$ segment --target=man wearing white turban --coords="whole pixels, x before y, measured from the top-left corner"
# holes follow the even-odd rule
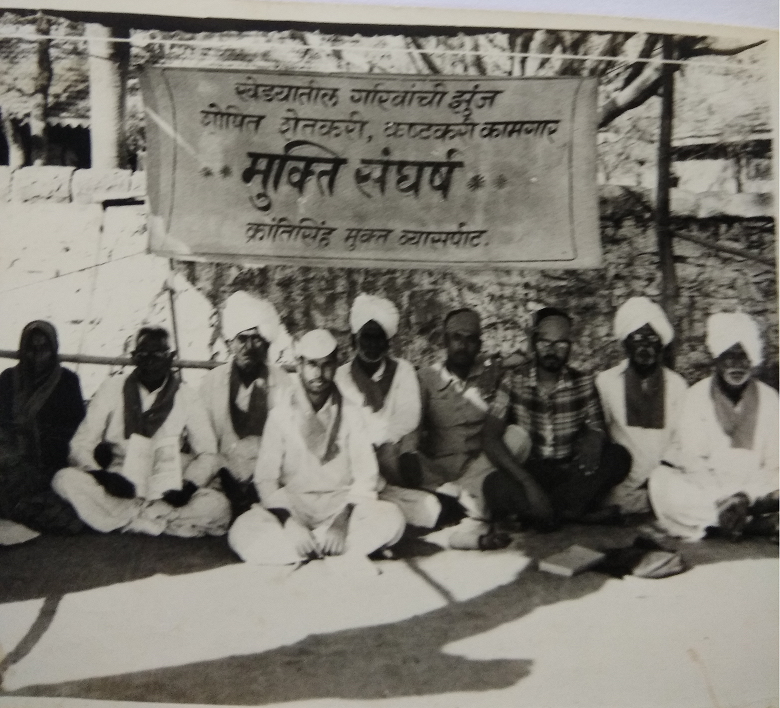
[[[222,332],[231,352],[231,360],[226,364],[213,369],[204,376],[200,392],[217,437],[221,463],[219,475],[223,490],[230,500],[234,519],[258,501],[252,479],[263,430],[269,410],[277,401],[281,391],[289,385],[289,375],[280,368],[267,361],[268,350],[282,329],[280,319],[272,303],[238,290],[227,298],[222,314]]]
[[[231,548],[245,561],[258,564],[284,565],[327,556],[339,556],[357,561],[400,540],[405,526],[402,514],[395,505],[378,499],[377,495],[384,483],[379,475],[376,459],[364,427],[361,411],[342,396],[334,381],[337,362],[337,342],[326,329],[308,331],[297,344],[297,375],[278,403],[270,412],[260,447],[254,478],[262,506],[256,505],[237,519],[230,530],[228,538]]]
[[[336,373],[336,383],[346,399],[362,410],[368,437],[375,449],[381,475],[390,484],[383,492],[383,497],[399,505],[409,524],[432,527],[440,512],[440,505],[434,496],[415,489],[421,482],[420,466],[416,454],[416,433],[421,417],[420,389],[416,372],[411,362],[389,355],[390,341],[397,332],[400,317],[396,306],[385,298],[361,293],[356,298],[350,311],[350,325],[355,355],[353,359],[340,367]]]
[[[626,479],[612,490],[606,502],[618,506],[623,513],[642,513],[650,510],[647,492],[647,477],[657,467],[671,440],[671,434],[679,414],[687,385],[682,377],[662,364],[663,349],[673,340],[673,330],[663,310],[646,297],[632,297],[617,309],[614,324],[615,337],[622,343],[628,357],[614,367],[598,374],[595,381],[604,414],[608,432],[613,440],[627,449],[632,457],[631,470]]]
[[[760,335],[756,323],[745,313],[718,313],[708,318],[706,343],[714,362],[714,374],[691,387],[686,394],[670,446],[661,465],[652,472],[649,483],[650,500],[661,527],[670,534],[692,540],[702,539],[708,532],[722,533],[735,539],[743,533],[771,534],[777,537],[778,513],[778,393],[755,379],[754,372],[762,360]]]

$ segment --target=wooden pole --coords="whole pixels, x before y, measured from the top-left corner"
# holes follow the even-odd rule
[[[59,354],[59,360],[64,363],[90,364],[118,366],[133,366],[132,360],[128,357],[113,357],[97,356],[82,354],[69,355],[65,354]],[[177,368],[213,369],[225,362],[206,360],[175,360],[172,367]],[[0,359],[18,359],[18,351],[14,350],[0,350]]]
[[[663,65],[661,80],[661,109],[657,167],[657,184],[655,225],[661,274],[661,304],[671,321],[674,322],[674,312],[678,296],[678,288],[673,257],[672,236],[670,224],[671,145],[673,124],[674,102],[674,65],[668,63]],[[674,38],[666,34],[663,38],[662,51],[664,59],[673,59]]]

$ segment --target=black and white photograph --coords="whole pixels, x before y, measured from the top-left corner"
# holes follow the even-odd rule
[[[777,159],[778,31],[764,27],[561,14],[233,0],[119,2],[0,0],[0,708],[67,708],[97,706],[247,706],[308,708],[779,708]]]

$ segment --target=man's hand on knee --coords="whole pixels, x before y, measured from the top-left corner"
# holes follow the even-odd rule
[[[135,485],[120,474],[110,472],[101,469],[99,470],[89,470],[88,473],[92,475],[99,484],[111,495],[120,498],[125,498],[130,499],[136,497],[136,490]]]
[[[286,534],[298,554],[301,558],[316,557],[320,555],[318,550],[316,541],[311,531],[296,521],[290,516],[283,524],[284,533]]]
[[[337,515],[326,532],[323,540],[321,550],[323,555],[342,555],[346,549],[346,540],[349,521],[352,511],[352,505],[347,505],[343,511]]]

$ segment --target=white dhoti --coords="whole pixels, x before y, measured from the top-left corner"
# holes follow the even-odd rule
[[[237,518],[228,534],[228,542],[231,548],[243,561],[260,565],[284,565],[297,563],[304,560],[298,553],[276,516],[259,505],[255,505],[248,511]],[[398,507],[393,504],[379,500],[362,502],[354,505],[348,524],[345,555],[366,556],[377,550],[391,546],[401,539],[405,526],[404,518]],[[335,516],[311,529],[316,541],[321,543]]]
[[[183,537],[218,536],[226,533],[230,520],[230,506],[226,498],[219,492],[209,489],[198,489],[187,504],[180,507],[174,507],[162,501],[149,501],[138,498],[130,499],[119,498],[110,494],[88,473],[76,468],[64,468],[57,473],[51,483],[54,491],[73,506],[80,518],[93,529],[102,532],[121,531],[145,533],[152,535],[166,534]]]

